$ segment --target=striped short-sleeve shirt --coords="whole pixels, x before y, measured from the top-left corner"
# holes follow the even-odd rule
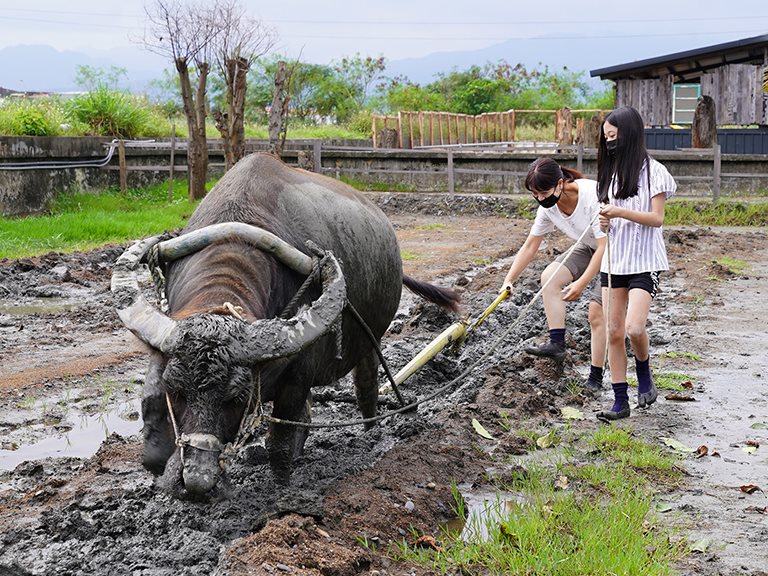
[[[601,265],[601,272],[609,272],[608,255],[610,250],[610,273],[623,275],[668,270],[669,266],[661,227],[646,226],[623,218],[612,218],[610,225],[610,248],[605,252]],[[615,179],[612,183],[609,194],[611,204],[631,210],[651,212],[651,198],[659,194],[664,194],[667,199],[674,195],[677,187],[676,183],[665,167],[650,157],[649,163],[644,166],[639,177],[638,192],[635,196],[625,199],[615,198]],[[648,180],[648,170],[650,166],[650,184]]]

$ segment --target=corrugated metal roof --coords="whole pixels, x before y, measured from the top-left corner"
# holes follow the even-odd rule
[[[685,81],[699,77],[701,73],[727,64],[746,63],[763,63],[768,46],[768,34],[671,54],[590,71],[591,77],[599,77],[603,80],[611,80],[631,78],[657,78],[666,74],[674,74],[677,81]]]

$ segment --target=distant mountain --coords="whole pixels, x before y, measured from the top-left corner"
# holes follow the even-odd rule
[[[37,92],[67,92],[82,89],[74,83],[78,67],[84,65],[106,70],[113,66],[126,68],[128,77],[124,87],[137,91],[143,91],[151,80],[161,78],[163,68],[171,66],[160,57],[145,51],[138,47],[100,51],[89,54],[72,51],[59,51],[48,45],[19,45],[0,49],[0,87],[16,91]]]
[[[583,72],[585,79],[590,79],[588,71],[733,40],[733,34],[718,36],[674,35],[651,38],[628,37],[618,42],[616,38],[580,37],[573,35],[566,37],[551,36],[532,39],[513,39],[478,50],[433,53],[423,57],[389,61],[385,73],[389,77],[403,75],[416,82],[423,84],[433,81],[439,72],[450,72],[453,68],[464,69],[473,64],[481,65],[503,59],[513,65],[521,62],[530,70],[547,65],[552,71],[560,71],[564,66],[574,72]],[[163,69],[170,68],[171,63],[137,46],[110,50],[83,52],[59,51],[49,46],[39,45],[22,45],[0,49],[0,87],[21,91],[73,91],[79,89],[74,83],[77,67],[83,65],[104,69],[114,66],[126,68],[128,75],[128,88],[135,91],[145,91],[150,80],[161,78]],[[590,80],[596,87],[600,81]]]

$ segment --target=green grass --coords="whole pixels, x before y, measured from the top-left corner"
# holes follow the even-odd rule
[[[401,259],[404,261],[411,261],[416,260],[420,258],[420,255],[416,253],[406,250],[402,250],[400,251]]]
[[[745,272],[750,268],[750,263],[727,256],[724,256],[714,261],[717,263],[729,272],[733,274],[741,274]]]
[[[174,185],[174,198],[172,203],[167,203],[168,183],[162,184],[139,190],[130,190],[123,195],[118,191],[109,191],[96,194],[84,193],[61,195],[55,200],[48,215],[20,218],[0,218],[0,258],[18,258],[38,255],[53,251],[70,252],[90,249],[107,244],[125,242],[181,227],[194,210],[196,203],[188,202],[186,182],[176,181]]]
[[[375,181],[365,181],[342,175],[340,175],[339,180],[359,191],[396,192],[417,192],[416,186],[408,183]]]
[[[761,201],[755,202],[746,202],[727,200],[712,202],[704,200],[683,200],[673,199],[665,205],[665,225],[701,225],[724,226],[763,226],[768,225],[768,202]]]
[[[685,387],[681,386],[683,382],[694,381],[695,377],[686,373],[671,371],[653,371],[653,377],[654,383],[659,390],[664,390],[683,391]],[[628,377],[628,385],[636,387],[637,385],[637,379],[633,377]]]
[[[447,224],[437,223],[432,223],[428,224],[423,224],[415,226],[415,229],[432,230],[439,229],[443,229],[447,228]]]
[[[460,494],[456,493],[455,511],[465,522],[461,538],[444,533],[442,550],[416,548],[403,541],[389,553],[394,559],[417,562],[442,574],[514,574],[537,575],[631,574],[658,575],[675,573],[673,564],[686,553],[673,532],[657,523],[654,495],[660,483],[675,484],[682,476],[677,467],[678,457],[670,455],[662,448],[645,443],[626,427],[602,426],[578,440],[584,451],[577,453],[572,444],[558,452],[559,461],[555,466],[539,463],[517,464],[507,476],[496,501],[486,505],[486,509],[469,515]]]

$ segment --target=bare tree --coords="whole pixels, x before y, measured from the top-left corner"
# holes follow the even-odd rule
[[[214,56],[217,67],[225,84],[225,94],[226,110],[214,114],[216,125],[221,134],[224,148],[226,168],[230,168],[245,155],[244,115],[247,86],[247,75],[254,61],[268,52],[275,44],[277,37],[275,31],[258,20],[245,15],[244,10],[238,0],[218,0],[215,5],[217,23],[221,26],[222,30],[214,42]]]
[[[206,94],[211,50],[215,39],[219,36],[222,30],[215,17],[217,11],[201,1],[195,2],[176,0],[154,0],[144,5],[148,20],[148,28],[141,43],[148,50],[172,60],[179,76],[182,101],[189,132],[187,159],[188,164],[189,196],[193,199],[202,198],[205,194],[208,160],[206,129]],[[197,74],[194,91],[192,84],[193,66]]]

